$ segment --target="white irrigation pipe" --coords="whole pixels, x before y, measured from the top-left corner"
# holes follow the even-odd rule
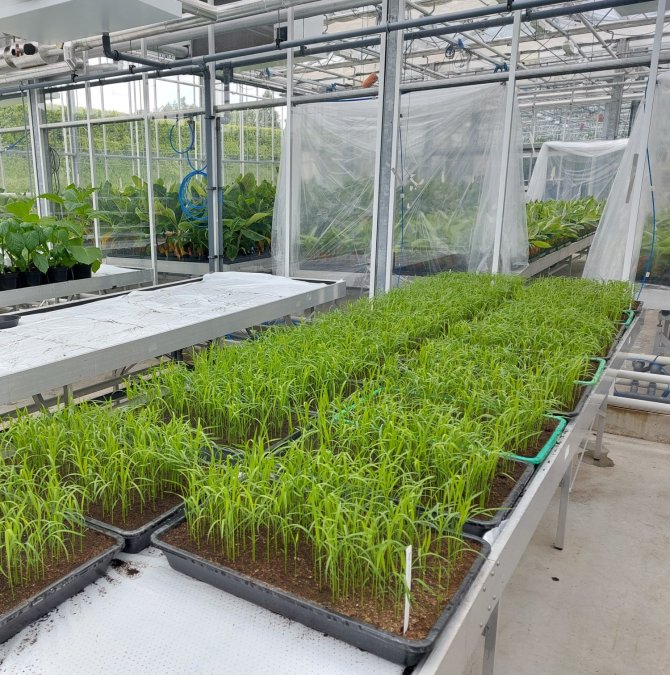
[[[636,410],[647,412],[662,413],[670,415],[670,403],[661,403],[637,399],[628,398],[624,396],[614,396],[610,395],[607,400],[607,405],[626,408]]]
[[[623,354],[625,360],[629,361],[638,360],[652,361],[659,364],[664,365],[670,365],[670,357],[666,356],[652,355],[639,354],[631,353]]]
[[[621,370],[616,373],[616,379],[633,380],[661,383],[662,384],[670,385],[670,376],[666,375],[646,372],[640,372],[625,370]]]

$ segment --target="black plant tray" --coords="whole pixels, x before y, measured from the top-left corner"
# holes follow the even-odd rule
[[[451,600],[442,612],[426,638],[422,640],[410,640],[387,632],[367,623],[354,619],[282,590],[273,587],[229,568],[212,563],[200,557],[161,541],[160,536],[183,522],[183,516],[166,525],[152,535],[152,544],[163,551],[171,567],[177,571],[309,627],[379,656],[391,662],[412,667],[431,651],[438,636],[448,622],[475,578],[490,551],[490,545],[482,539],[465,534],[463,538],[480,547],[480,554]]]
[[[134,554],[143,550],[150,545],[152,534],[161,527],[168,521],[183,515],[184,504],[180,503],[165,512],[136,530],[125,530],[118,528],[111,524],[88,517],[85,518],[86,522],[106,534],[119,538],[123,540],[123,552]]]
[[[582,386],[579,398],[571,411],[556,410],[551,412],[553,414],[570,419],[577,417],[582,411],[587,400],[593,389],[588,386]]]
[[[123,548],[123,540],[119,537],[106,531],[102,533],[116,541],[109,549],[81,565],[67,575],[25,601],[9,612],[0,616],[0,643],[5,642],[24,628],[79,592],[103,574],[114,557]]]
[[[464,532],[473,536],[480,537],[488,531],[499,526],[502,522],[508,516],[515,506],[533,475],[535,469],[534,465],[516,461],[512,461],[513,464],[521,464],[526,467],[507,497],[501,506],[496,510],[495,515],[488,519],[480,518],[469,518],[464,525]]]

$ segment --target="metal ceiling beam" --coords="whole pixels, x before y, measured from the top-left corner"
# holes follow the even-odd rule
[[[581,13],[576,15],[583,24],[587,29],[596,39],[600,43],[610,56],[614,58],[618,58],[618,56],[609,46],[598,32],[586,18]]]

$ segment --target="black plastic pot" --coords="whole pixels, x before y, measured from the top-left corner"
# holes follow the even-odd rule
[[[124,530],[108,523],[91,518],[85,518],[86,522],[98,529],[115,537],[120,537],[123,541],[123,552],[130,553],[138,553],[150,545],[152,534],[166,523],[174,518],[183,515],[183,504],[180,503],[141,527],[135,530]]]
[[[0,291],[7,290],[12,290],[18,287],[18,272],[6,272],[0,275]]]
[[[62,283],[68,281],[68,268],[61,266],[49,268],[47,272],[47,278],[49,283]]]
[[[70,268],[71,275],[73,280],[90,278],[92,275],[91,265],[78,263]]]
[[[19,323],[20,317],[16,315],[2,314],[4,315],[0,315],[0,329],[4,329],[16,327]]]
[[[422,640],[407,639],[385,631],[365,622],[354,619],[282,590],[278,589],[226,567],[212,563],[198,556],[163,542],[161,536],[182,522],[183,517],[167,524],[153,535],[151,539],[153,545],[162,550],[173,569],[309,627],[379,656],[391,662],[407,666],[413,666],[432,650],[438,636],[448,622],[475,578],[490,551],[490,546],[484,540],[468,535],[463,536],[468,542],[479,548],[480,554],[451,600],[442,612],[426,638]]]
[[[4,642],[33,622],[46,614],[63,602],[73,596],[102,575],[115,555],[121,550],[122,540],[114,535],[109,535],[114,541],[108,549],[90,560],[44,590],[25,601],[9,612],[0,616],[0,643]]]
[[[496,511],[495,515],[489,519],[479,518],[468,519],[464,526],[464,532],[479,537],[483,536],[486,532],[499,526],[505,518],[507,518],[515,506],[533,475],[535,466],[529,464],[518,479],[511,491],[503,503]],[[513,463],[518,465],[523,463],[514,461]]]
[[[42,277],[42,273],[38,270],[27,270],[29,271],[19,272],[19,287],[32,287],[41,285]]]

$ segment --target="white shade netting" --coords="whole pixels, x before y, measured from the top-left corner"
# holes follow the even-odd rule
[[[664,75],[658,78],[647,145],[644,130],[644,101],[638,110],[629,141],[589,253],[583,274],[585,278],[641,280],[656,283],[670,284],[670,116],[667,112],[670,105],[670,76]],[[640,206],[635,214],[633,187],[635,172],[641,162],[644,168]],[[630,241],[631,255],[627,258],[626,251]]]
[[[572,200],[592,196],[599,200],[606,199],[620,165],[627,143],[627,138],[616,140],[575,142],[544,142],[539,151],[527,190],[527,201]]]
[[[393,245],[393,266],[395,273],[409,276],[435,273],[447,269],[491,271],[504,138],[505,87],[496,84],[404,94],[400,103]],[[363,286],[369,282],[375,167],[375,149],[379,101],[367,100],[298,105],[293,119],[292,208],[290,234],[287,226],[286,189],[289,174],[284,143],[273,225],[273,257],[275,273],[284,274],[286,252],[290,251],[290,274],[318,271],[352,272]],[[528,247],[523,190],[521,142],[519,115],[515,113],[506,194],[500,272],[510,272],[526,266]]]

